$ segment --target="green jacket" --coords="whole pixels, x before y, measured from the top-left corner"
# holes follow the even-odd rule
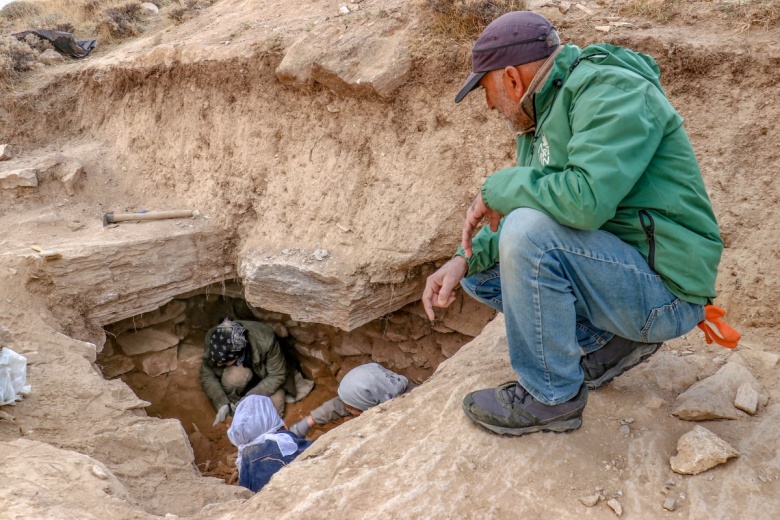
[[[581,49],[567,44],[557,55],[547,80],[535,96],[536,131],[517,137],[518,166],[498,171],[486,179],[482,187],[483,201],[503,216],[520,207],[533,208],[546,213],[561,224],[578,229],[608,231],[637,249],[664,281],[669,290],[681,299],[698,304],[707,304],[717,295],[714,286],[723,246],[718,227],[690,141],[683,127],[683,120],[666,98],[659,81],[660,71],[650,56],[607,44],[598,44]],[[485,270],[498,262],[498,235],[485,226],[473,239],[473,257],[469,260],[469,276]],[[456,254],[466,257],[460,247]]]
[[[291,395],[295,395],[294,372],[289,366],[273,330],[268,326],[260,322],[236,320],[247,330],[247,337],[251,350],[251,361],[244,364],[253,370],[256,376],[250,384],[258,378],[260,379],[257,384],[246,391],[243,395],[250,395],[255,394],[269,396],[282,387]],[[211,362],[208,349],[209,339],[217,327],[213,327],[206,333],[206,347],[204,351],[200,373],[200,379],[202,387],[216,409],[230,402],[220,382],[223,373],[226,367],[219,367]]]

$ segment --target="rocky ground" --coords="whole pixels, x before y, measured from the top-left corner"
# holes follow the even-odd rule
[[[582,428],[568,435],[537,434],[515,439],[489,435],[466,420],[459,407],[465,393],[511,379],[501,315],[479,330],[492,316],[467,304],[432,324],[420,322],[417,301],[424,275],[453,252],[463,212],[484,176],[514,161],[511,137],[476,96],[455,107],[451,101],[468,68],[468,45],[443,32],[425,2],[364,0],[354,3],[300,0],[221,0],[184,23],[154,30],[119,46],[98,47],[91,57],[27,74],[0,98],[0,199],[0,340],[27,358],[31,394],[14,406],[0,407],[0,517],[5,518],[373,518],[774,518],[780,506],[778,343],[778,208],[776,126],[780,110],[776,69],[780,60],[773,2],[585,1],[528,3],[557,23],[565,40],[581,45],[605,40],[652,54],[660,62],[663,86],[686,120],[726,244],[718,282],[719,300],[744,338],[735,351],[707,344],[698,329],[668,344],[647,363],[590,395]],[[198,334],[211,312],[197,302],[230,296],[289,335],[295,351],[331,390],[343,368],[368,359],[378,360],[425,382],[412,392],[318,436],[316,443],[257,495],[202,473],[200,454],[219,442],[187,421],[209,406],[176,414],[174,399],[158,402],[171,387],[189,403],[198,403],[198,387],[185,384],[197,371]],[[172,305],[167,358],[148,361],[149,352],[131,354],[113,342],[123,321],[163,312]],[[193,208],[193,218],[103,226],[104,213]]]

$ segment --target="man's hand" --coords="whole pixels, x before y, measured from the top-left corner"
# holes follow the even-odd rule
[[[496,232],[500,223],[501,215],[497,212],[487,207],[482,198],[481,192],[479,192],[468,209],[467,212],[462,234],[462,246],[468,259],[472,257],[472,237],[476,228],[485,217],[489,217],[489,224],[491,231]]]
[[[226,404],[221,406],[217,413],[214,421],[212,425],[213,427],[225,420],[230,410],[230,405]]]
[[[463,278],[468,270],[468,263],[461,256],[455,256],[435,272],[427,278],[422,300],[427,315],[432,321],[436,318],[432,307],[447,307],[454,301],[455,297],[453,290]]]

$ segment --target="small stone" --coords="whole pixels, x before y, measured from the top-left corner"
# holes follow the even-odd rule
[[[611,28],[611,26],[607,25],[605,26],[595,26],[594,29],[598,31],[606,33],[610,32]]]
[[[329,251],[326,249],[317,249],[319,250],[315,250],[312,256],[315,260],[320,261],[324,260],[325,258],[329,257]]]
[[[583,497],[580,497],[579,500],[581,503],[587,507],[592,507],[596,505],[599,501],[601,497],[600,493],[596,493],[596,494]]]
[[[763,483],[767,483],[768,481],[768,480],[764,475],[758,477],[761,482]]]
[[[624,425],[621,426],[619,430],[621,434],[625,436],[629,436],[630,434],[630,428],[629,426],[624,424]]]
[[[675,499],[670,497],[668,497],[664,500],[663,504],[663,508],[669,511],[675,511],[677,507],[677,503]]]
[[[679,438],[677,445],[678,454],[670,458],[671,469],[677,473],[696,475],[725,462],[731,458],[740,456],[739,452],[722,439],[702,426],[697,425],[689,432]]]
[[[676,482],[673,480],[667,480],[664,485],[668,487],[672,487],[676,485]]]
[[[661,408],[666,402],[660,397],[655,395],[651,395],[647,400],[645,404],[647,408],[656,410]]]
[[[569,11],[571,7],[571,3],[567,1],[564,0],[559,3],[558,7],[559,11],[563,14],[565,14]]]
[[[758,392],[754,389],[750,383],[744,383],[738,388],[734,403],[735,407],[751,415],[755,415],[758,405],[759,397]]]
[[[621,517],[623,512],[622,506],[618,500],[614,499],[611,499],[607,501],[607,505],[611,508],[618,517]]]
[[[148,12],[152,14],[158,14],[159,10],[158,6],[153,3],[149,2],[143,2],[140,7]]]
[[[347,4],[341,4],[339,8],[339,13],[343,15],[349,14],[350,12],[349,8],[345,5]]]
[[[108,475],[99,467],[95,465],[91,465],[90,469],[93,475],[100,479],[104,480],[108,479]]]
[[[13,156],[13,154],[11,150],[10,145],[6,144],[2,144],[1,146],[0,144],[0,161],[10,160]]]

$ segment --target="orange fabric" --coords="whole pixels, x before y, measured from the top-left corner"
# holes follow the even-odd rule
[[[712,305],[705,305],[705,319],[697,325],[704,333],[707,344],[715,343],[728,348],[735,348],[741,336],[736,330],[724,322],[722,319],[726,314],[725,310],[719,307]]]

